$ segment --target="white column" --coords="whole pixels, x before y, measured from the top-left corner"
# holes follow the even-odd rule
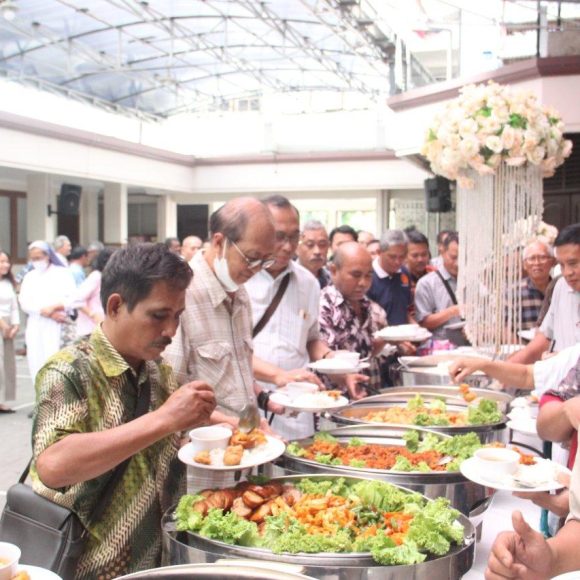
[[[376,235],[379,240],[385,231],[389,229],[390,195],[390,191],[382,189],[377,193],[376,202],[376,210],[377,228]]]
[[[80,239],[82,244],[87,245],[92,242],[98,240],[98,198],[99,190],[96,188],[83,187],[80,206]]]
[[[27,175],[27,241],[43,240],[51,242],[55,238],[56,222],[56,215],[48,217],[48,205],[52,205],[52,210],[56,211],[56,196],[52,191],[52,180],[50,175],[37,173],[32,173]]]
[[[160,242],[164,241],[168,237],[177,237],[177,205],[172,196],[168,195],[162,195],[158,198],[157,205],[157,241]]]
[[[128,239],[128,203],[127,188],[126,184],[116,183],[106,183],[104,190],[104,241],[105,245],[123,245],[127,243]]]

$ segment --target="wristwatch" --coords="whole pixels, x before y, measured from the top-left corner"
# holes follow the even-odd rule
[[[264,390],[263,390],[257,395],[257,399],[258,407],[265,411],[267,410],[268,403],[271,395],[270,391]]]

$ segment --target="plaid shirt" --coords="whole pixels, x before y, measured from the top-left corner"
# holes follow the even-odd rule
[[[372,355],[373,341],[373,334],[386,326],[386,318],[384,310],[377,304],[366,297],[361,300],[362,318],[357,315],[352,307],[335,286],[331,284],[321,291],[320,310],[319,319],[321,338],[325,340],[330,348],[334,350],[348,350],[360,353],[362,358]],[[369,385],[375,389],[380,388],[380,371],[377,359],[374,357],[370,359],[369,377],[370,375]]]
[[[529,277],[525,277],[520,281],[521,303],[521,329],[524,330],[530,329],[536,327],[538,318],[544,298],[544,294],[536,288]]]

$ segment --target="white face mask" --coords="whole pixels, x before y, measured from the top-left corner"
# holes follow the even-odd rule
[[[48,269],[49,263],[47,260],[32,260],[31,262],[34,269],[39,271],[42,272],[46,271]]]
[[[225,252],[227,244],[227,238],[224,242],[223,250],[221,258],[215,257],[213,263],[215,274],[221,284],[227,292],[235,292],[239,289],[239,285],[234,282],[230,275],[227,260],[225,257]]]

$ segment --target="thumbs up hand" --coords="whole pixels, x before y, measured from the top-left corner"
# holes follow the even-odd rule
[[[508,578],[522,580],[548,580],[551,576],[550,572],[553,568],[554,554],[542,534],[532,529],[519,511],[515,511],[512,516],[514,532],[502,532],[496,539],[493,545],[485,575],[485,580],[499,580]]]

